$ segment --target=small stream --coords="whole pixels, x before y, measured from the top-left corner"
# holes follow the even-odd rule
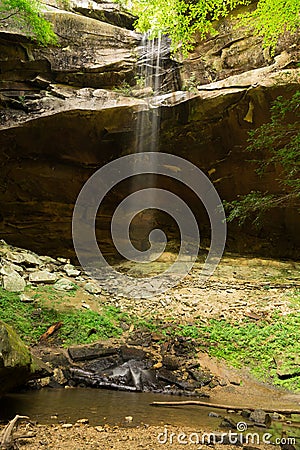
[[[158,408],[149,405],[154,401],[182,401],[188,399],[183,397],[149,393],[133,393],[95,389],[76,388],[72,389],[47,389],[7,395],[0,400],[0,420],[10,420],[15,414],[28,415],[32,421],[37,421],[42,424],[61,422],[73,423],[80,419],[85,418],[89,419],[89,423],[94,426],[107,424],[114,425],[126,425],[125,416],[132,416],[133,420],[129,425],[134,426],[144,423],[151,425],[171,424],[181,426],[199,427],[206,429],[215,429],[219,426],[221,419],[209,416],[209,412],[224,414],[224,411],[202,407],[193,406]],[[57,419],[51,417],[57,415]]]

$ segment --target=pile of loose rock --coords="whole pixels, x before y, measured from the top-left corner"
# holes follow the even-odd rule
[[[2,287],[6,290],[12,292],[23,292],[26,286],[53,285],[53,288],[59,291],[66,291],[73,290],[76,286],[77,282],[81,283],[86,291],[92,294],[97,294],[102,291],[98,286],[81,273],[81,270],[72,265],[68,259],[64,258],[59,258],[55,259],[49,256],[40,256],[31,251],[14,247],[7,244],[2,240],[0,243],[0,271]],[[24,301],[26,296],[23,296]]]

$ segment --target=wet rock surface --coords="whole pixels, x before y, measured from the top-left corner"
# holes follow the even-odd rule
[[[165,350],[163,344],[160,349],[151,346],[146,348],[129,345],[104,341],[93,344],[69,347],[66,353],[58,348],[51,349],[42,345],[34,348],[35,353],[55,371],[48,381],[48,387],[67,386],[91,387],[95,388],[114,389],[131,392],[156,392],[181,395],[208,396],[207,392],[202,394],[200,388],[208,383],[213,377],[208,370],[198,371],[197,381],[192,373],[191,377],[185,370],[191,356],[187,351],[184,359],[178,360],[173,356],[173,366],[156,361],[161,360],[161,352]],[[29,385],[36,388],[40,386],[40,382],[34,382]],[[44,387],[47,383],[42,382]]]
[[[85,346],[81,346],[69,347],[68,352],[72,360],[76,362],[81,361],[93,360],[100,357],[113,355],[117,353],[117,350],[113,347],[106,346],[107,344],[96,343],[91,345]]]

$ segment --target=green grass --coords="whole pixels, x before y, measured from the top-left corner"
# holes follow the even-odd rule
[[[280,379],[277,373],[277,362],[280,362],[281,368],[292,373],[300,371],[300,312],[282,316],[275,313],[269,320],[256,322],[246,319],[240,323],[231,323],[224,320],[211,319],[207,325],[200,322],[187,325],[179,324],[170,326],[164,333],[168,336],[181,336],[195,340],[195,346],[202,350],[207,351],[210,355],[224,360],[236,368],[247,367],[256,378],[288,389],[300,392],[300,376],[296,376],[286,379]]]
[[[290,389],[300,391],[300,378],[299,376],[283,380],[279,379],[276,368],[276,361],[282,361],[282,367],[293,370],[299,364],[298,360],[300,353],[300,313],[296,313],[285,316],[281,316],[276,313],[269,321],[253,322],[249,320],[245,320],[239,324],[235,324],[229,323],[224,320],[211,320],[208,325],[199,325],[198,329],[201,336],[202,345],[206,348],[211,356],[224,359],[234,366],[239,367],[244,366],[248,367],[255,376],[260,379],[266,381],[270,381],[274,384]]]
[[[81,343],[89,343],[99,339],[107,338],[120,335],[123,331],[120,327],[120,322],[125,319],[125,315],[115,308],[103,308],[102,314],[89,310],[83,310],[73,309],[58,311],[52,308],[46,307],[43,304],[44,289],[39,293],[36,294],[35,303],[25,303],[21,301],[18,294],[6,292],[0,287],[0,320],[12,325],[27,344],[33,344],[37,342],[42,334],[55,322],[61,321],[63,325],[58,334],[60,340],[63,345],[67,345]]]
[[[175,330],[175,335],[180,336],[181,336],[193,339],[198,339],[200,336],[200,332],[197,326],[193,325],[182,325],[180,324]]]
[[[53,286],[48,286],[46,285],[35,288],[37,292],[32,295],[34,296],[32,296],[34,300],[45,301],[49,300],[54,301],[57,303],[62,303],[65,297],[73,297],[77,294],[76,293],[79,288],[79,286],[74,283],[73,282],[73,287],[71,290],[65,291],[59,291],[53,288]],[[32,287],[25,289],[25,294],[27,290],[32,290]]]

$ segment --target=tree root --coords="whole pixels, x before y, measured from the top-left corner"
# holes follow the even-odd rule
[[[28,416],[24,416],[16,415],[7,425],[4,429],[1,435],[0,440],[0,449],[3,450],[13,450],[17,448],[18,448],[15,440],[19,438],[14,438],[13,433],[15,427],[16,427],[18,420],[29,419],[29,417]],[[27,436],[21,436],[23,437],[21,438],[25,437]]]

